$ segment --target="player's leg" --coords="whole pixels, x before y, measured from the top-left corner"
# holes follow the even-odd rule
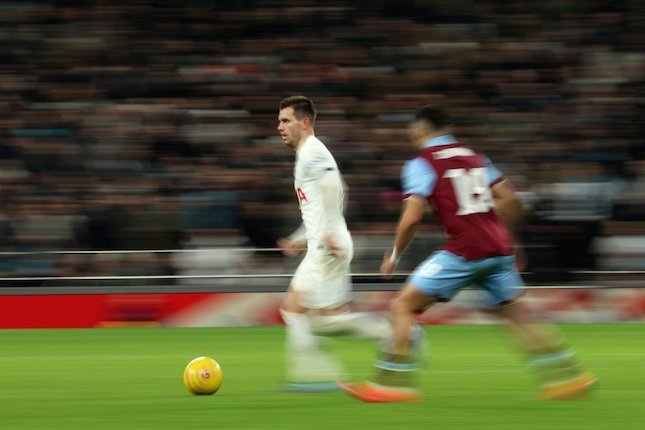
[[[311,324],[307,313],[308,309],[302,306],[301,292],[290,289],[280,309],[281,314],[286,326],[286,362],[287,382],[284,388],[291,391],[306,392],[330,391],[336,389],[334,382],[342,372],[340,365],[330,357],[321,344],[319,338],[313,334]]]
[[[385,345],[379,359],[375,365],[377,371],[374,380],[377,384],[388,386],[411,387],[415,386],[416,371],[421,368],[425,346],[423,329],[415,323],[417,316],[435,303],[440,300],[436,295],[429,295],[424,292],[414,283],[408,283],[402,290],[400,294],[391,304],[390,310],[393,327],[393,334],[391,342]]]
[[[500,309],[498,313],[508,321],[507,325],[522,349],[527,354],[529,365],[540,380],[543,398],[552,400],[565,399],[583,398],[588,389],[596,383],[596,377],[584,369],[578,359],[575,349],[569,345],[560,332],[552,325],[538,323],[527,316],[531,313],[524,303],[518,300],[510,303]]]
[[[308,253],[297,269],[281,309],[281,313],[287,327],[287,374],[289,381],[288,387],[297,391],[324,391],[336,388],[334,381],[343,375],[342,366],[325,349],[321,338],[315,335],[311,319],[311,313],[318,313],[322,310],[340,308],[348,302],[351,297],[348,292],[341,294],[335,294],[333,288],[328,292],[326,288],[329,271],[327,267],[321,263],[320,255]]]
[[[392,342],[387,351],[393,355],[404,356],[408,356],[415,352],[414,349],[420,346],[421,341],[420,336],[421,328],[415,322],[418,315],[442,298],[433,295],[429,295],[418,288],[416,284],[412,283],[408,283],[403,289],[400,294],[392,303],[390,307],[390,312],[393,323],[393,335]]]
[[[313,292],[311,300],[315,302],[316,309],[312,312],[311,319],[315,334],[328,336],[333,335],[347,335],[362,338],[371,338],[384,340],[390,338],[392,333],[391,325],[388,319],[383,315],[371,312],[352,312],[350,304],[352,297],[352,288],[350,274],[350,265],[352,257],[351,247],[348,242],[347,246],[350,250],[341,258],[323,254],[314,259],[319,270],[318,276],[321,287]]]
[[[438,300],[423,293],[413,284],[407,284],[391,305],[391,316],[394,327],[393,338],[380,355],[375,364],[376,372],[371,380],[355,384],[342,383],[338,384],[344,391],[360,400],[368,402],[401,402],[418,401],[420,397],[416,382],[417,373],[420,368],[419,358],[411,353],[410,345],[415,331],[419,337],[423,335],[415,323],[416,316]],[[415,339],[417,345],[421,343],[420,339]]]
[[[469,263],[462,258],[446,251],[438,251],[417,267],[407,280],[407,284],[391,305],[390,312],[394,330],[393,341],[388,353],[398,356],[409,356],[415,353],[416,346],[421,346],[418,327],[415,323],[417,316],[436,302],[448,302],[455,296],[460,289],[466,286],[471,278],[471,269]]]
[[[375,365],[377,373],[372,380],[357,384],[341,384],[341,388],[358,399],[371,402],[393,402],[414,401],[420,398],[416,383],[417,372],[420,368],[420,349],[423,349],[423,332],[415,323],[417,315],[438,301],[448,301],[463,287],[467,285],[470,275],[467,262],[451,253],[442,251],[435,254],[419,266],[410,277],[407,284],[391,305],[391,317],[394,328],[393,340],[388,349],[384,351]]]
[[[542,394],[545,399],[560,399],[573,398],[585,393],[596,381],[595,377],[583,369],[576,356],[575,350],[569,346],[564,338],[554,325],[540,324],[525,302],[521,300],[520,295],[523,284],[520,276],[515,267],[513,257],[497,257],[495,263],[496,267],[484,283],[484,287],[490,292],[493,301],[497,304],[497,313],[507,321],[507,326],[521,348],[529,356],[528,361],[542,383]]]
[[[321,295],[316,300],[318,309],[312,312],[311,321],[316,334],[328,336],[332,335],[346,335],[364,338],[379,339],[384,341],[392,337],[392,327],[390,321],[385,316],[372,312],[355,312],[351,310],[352,289],[348,262],[337,259],[327,261],[327,275],[322,282],[323,287],[320,291]]]
[[[296,291],[290,287],[280,308],[281,315],[286,326],[287,346],[293,349],[309,349],[314,347],[316,343],[312,333],[311,326],[307,313],[308,309],[301,305],[304,293],[300,291]]]
[[[346,335],[360,338],[373,339],[379,339],[385,342],[392,338],[392,326],[388,319],[384,316],[374,312],[355,312],[351,311],[351,307],[348,305],[339,310],[326,310],[311,317],[313,328],[316,334],[327,336]]]

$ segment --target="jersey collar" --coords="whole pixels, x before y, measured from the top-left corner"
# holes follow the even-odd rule
[[[455,137],[451,134],[447,134],[432,138],[427,141],[422,145],[421,149],[432,147],[458,143]]]
[[[310,142],[315,139],[316,139],[315,135],[310,135],[303,141],[301,145],[297,148],[296,153],[298,153]]]

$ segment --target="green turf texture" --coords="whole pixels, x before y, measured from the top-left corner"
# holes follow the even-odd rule
[[[340,392],[307,394],[284,393],[278,390],[283,378],[283,327],[174,329],[168,328],[130,328],[67,330],[0,330],[0,429],[200,429],[402,429],[537,429],[624,430],[645,428],[645,324],[561,325],[571,344],[577,348],[585,365],[599,376],[600,384],[589,400],[581,401],[536,401],[537,390],[534,379],[500,326],[430,326],[426,328],[433,349],[429,365],[422,373],[423,402],[414,404],[364,404]],[[183,368],[191,359],[201,355],[211,356],[221,363],[225,381],[219,392],[212,396],[195,396],[187,392],[182,383]],[[334,351],[343,361],[355,380],[370,374],[374,350],[373,343],[334,338],[331,342]]]

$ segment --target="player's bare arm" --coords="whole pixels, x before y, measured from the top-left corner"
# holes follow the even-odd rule
[[[400,256],[412,240],[421,221],[426,207],[426,200],[420,196],[412,195],[403,202],[402,212],[400,218],[397,228],[395,243],[393,249],[385,254],[381,266],[380,271],[385,277],[389,277],[396,267]]]
[[[521,210],[519,200],[512,184],[508,180],[504,180],[492,186],[492,192],[495,205],[495,211],[497,215],[511,235],[515,243],[516,253],[516,264],[519,270],[524,269],[527,263],[525,255],[520,243],[517,233],[521,222]]]
[[[503,180],[492,187],[493,198],[495,203],[495,212],[506,228],[514,237],[520,223],[520,207],[519,200],[511,183],[507,180]]]

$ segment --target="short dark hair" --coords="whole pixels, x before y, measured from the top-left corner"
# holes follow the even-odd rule
[[[424,121],[435,129],[440,129],[454,124],[452,119],[441,107],[434,105],[425,105],[418,110],[415,115],[415,121]]]
[[[292,107],[295,115],[299,120],[306,116],[310,117],[312,123],[316,121],[317,112],[315,107],[313,101],[306,97],[301,95],[297,95],[295,96],[291,96],[284,99],[280,102],[280,110],[290,107]]]

